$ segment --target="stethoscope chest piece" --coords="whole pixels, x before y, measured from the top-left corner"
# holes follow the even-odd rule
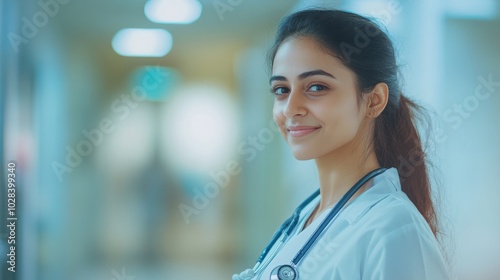
[[[273,269],[270,276],[270,280],[293,280],[297,279],[298,273],[296,269],[291,265],[280,265]]]

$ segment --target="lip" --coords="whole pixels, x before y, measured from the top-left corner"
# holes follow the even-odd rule
[[[321,127],[311,126],[290,126],[288,127],[287,128],[287,132],[288,130],[290,136],[295,137],[300,137],[308,135],[318,130]]]

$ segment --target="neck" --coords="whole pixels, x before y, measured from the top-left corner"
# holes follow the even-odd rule
[[[351,145],[347,145],[331,153],[316,159],[316,165],[318,171],[321,195],[321,199],[317,213],[320,212],[336,203],[358,180],[371,171],[380,167],[374,151],[371,151],[367,156],[359,146],[355,148]],[[370,182],[368,182],[351,198],[353,199],[369,187]]]

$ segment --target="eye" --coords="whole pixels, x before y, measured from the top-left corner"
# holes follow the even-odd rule
[[[274,87],[269,91],[273,94],[277,96],[283,95],[284,94],[289,93],[288,89],[285,87],[279,86],[275,86],[277,87]]]
[[[329,89],[326,86],[318,84],[315,84],[311,86],[310,85],[309,90],[314,92],[326,90]]]

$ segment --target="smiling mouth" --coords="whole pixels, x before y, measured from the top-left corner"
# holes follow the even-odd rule
[[[308,135],[320,129],[320,127],[297,127],[295,128],[287,128],[287,130],[288,132],[291,137],[300,137]]]

